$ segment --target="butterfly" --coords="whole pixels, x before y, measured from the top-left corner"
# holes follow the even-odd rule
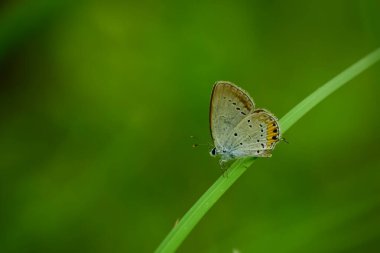
[[[255,108],[254,102],[247,92],[230,82],[224,81],[219,81],[214,84],[211,97],[209,116],[211,133],[214,144],[214,148],[210,152],[211,157],[219,155],[221,157],[220,161],[221,165],[231,160],[244,157],[271,157],[272,151],[277,143],[281,140],[280,129],[278,119],[271,113],[264,109]]]

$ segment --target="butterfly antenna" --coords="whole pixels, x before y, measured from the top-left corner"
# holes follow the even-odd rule
[[[196,148],[200,146],[207,146],[212,147],[212,144],[210,143],[195,143],[191,145],[193,146],[191,147]],[[194,136],[190,136],[190,138],[195,139],[196,139],[198,138]]]
[[[210,144],[203,143],[199,144],[201,143],[195,143],[191,145],[193,146],[191,147],[196,148],[200,146],[210,146]]]

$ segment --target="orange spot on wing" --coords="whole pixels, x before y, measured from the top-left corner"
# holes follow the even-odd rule
[[[275,121],[271,121],[266,123],[267,125],[267,138],[266,136],[267,142],[267,146],[270,147],[271,147],[280,140],[280,137],[279,128],[276,122]]]

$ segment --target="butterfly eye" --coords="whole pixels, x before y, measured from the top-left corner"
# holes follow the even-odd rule
[[[216,148],[213,148],[210,152],[211,155],[214,156],[216,155]]]

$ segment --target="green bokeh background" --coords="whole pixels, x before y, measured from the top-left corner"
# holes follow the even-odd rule
[[[178,220],[221,174],[217,159],[210,158],[207,147],[191,148],[193,142],[210,143],[208,120],[209,97],[213,83],[218,80],[230,80],[249,92],[259,107],[265,107],[280,117],[318,87],[354,62],[380,45],[380,2],[375,0],[355,1],[51,1],[44,0],[24,1],[2,1],[0,18],[0,252],[152,252]],[[318,105],[284,135],[291,144],[279,143],[271,159],[259,159],[209,212],[180,247],[179,252],[263,252],[290,253],[313,252],[380,252],[380,212],[379,101],[380,67],[379,63]]]

